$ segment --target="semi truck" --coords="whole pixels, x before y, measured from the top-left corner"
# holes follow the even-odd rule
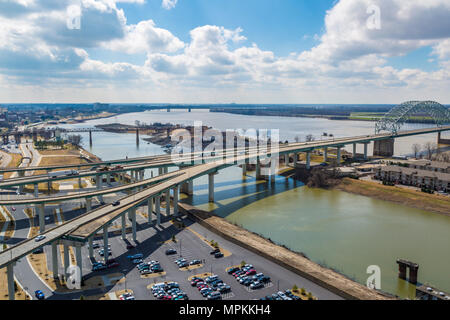
[[[49,178],[56,178],[64,176],[75,176],[79,175],[79,172],[75,170],[67,170],[63,171],[57,171],[48,173]]]

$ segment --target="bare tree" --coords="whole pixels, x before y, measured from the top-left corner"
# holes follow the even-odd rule
[[[297,134],[297,137],[296,135],[294,139],[296,143],[300,142],[300,138]]]
[[[68,138],[68,142],[75,146],[79,147],[81,145],[82,139],[81,135],[69,135]]]
[[[414,145],[413,143],[412,149],[414,154],[414,158],[417,159],[421,148],[419,144],[415,143]]]
[[[308,134],[306,137],[306,142],[311,142],[315,140],[314,136],[312,134]]]
[[[428,160],[432,160],[433,154],[435,153],[437,146],[436,144],[431,142],[426,142],[424,146],[425,152],[426,150],[427,158]]]

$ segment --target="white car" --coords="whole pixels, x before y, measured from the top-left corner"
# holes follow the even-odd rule
[[[40,235],[35,238],[35,242],[38,242],[46,238],[46,236],[42,235]]]

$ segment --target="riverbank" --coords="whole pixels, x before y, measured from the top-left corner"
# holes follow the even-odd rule
[[[206,228],[230,241],[270,260],[284,267],[346,299],[357,300],[390,300],[394,298],[379,292],[370,289],[330,269],[321,266],[311,261],[302,255],[270,241],[256,234],[235,225],[229,222],[224,219],[192,206],[181,202],[179,205],[181,212],[187,214]]]
[[[335,189],[355,194],[392,202],[414,208],[420,209],[431,212],[450,216],[450,198],[446,196],[426,194],[419,191],[411,190],[395,186],[386,186],[378,183],[347,178],[343,178],[341,182],[333,187]]]

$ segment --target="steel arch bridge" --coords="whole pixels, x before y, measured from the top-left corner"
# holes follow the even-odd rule
[[[392,132],[392,134],[397,134],[400,128],[408,119],[411,115],[418,113],[425,113],[431,116],[438,127],[450,122],[450,110],[437,102],[431,101],[410,101],[401,104],[392,109],[376,122],[375,129],[376,134],[377,134],[384,130]]]

